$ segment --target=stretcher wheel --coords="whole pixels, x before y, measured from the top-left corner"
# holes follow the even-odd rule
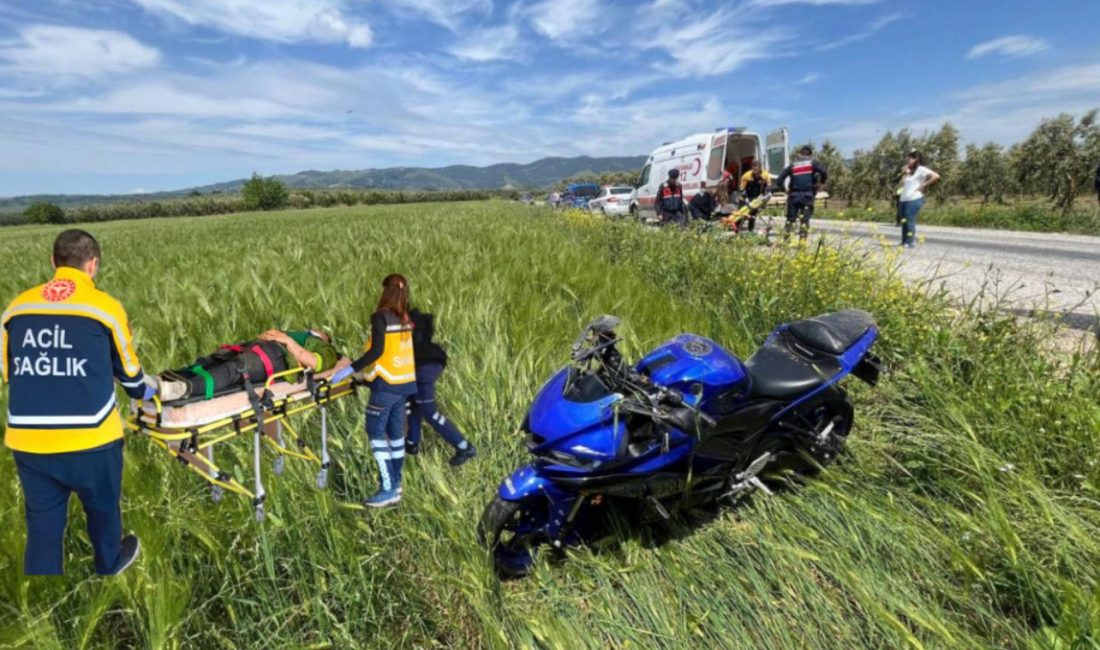
[[[224,489],[220,486],[215,485],[211,489],[211,496],[212,500],[216,503],[220,503],[224,496]]]
[[[266,517],[266,513],[265,508],[263,504],[260,504],[255,507],[255,521],[258,523],[263,523]]]
[[[273,471],[275,475],[280,476],[282,475],[285,469],[285,456],[280,455],[275,459],[273,467]]]
[[[328,469],[323,469],[318,472],[316,479],[316,484],[319,489],[323,490],[327,488],[328,478]]]

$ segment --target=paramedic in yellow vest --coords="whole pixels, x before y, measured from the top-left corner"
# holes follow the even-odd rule
[[[56,273],[51,281],[22,293],[2,312],[2,342],[3,376],[9,391],[4,444],[12,450],[24,495],[27,536],[23,570],[29,575],[63,574],[63,541],[70,497],[75,491],[85,511],[97,574],[115,575],[130,566],[140,552],[137,537],[123,534],[120,505],[123,452],[123,427],[116,405],[116,380],[131,398],[143,398],[147,392],[143,372],[133,345],[126,312],[118,301],[95,287],[94,280],[100,265],[101,249],[93,236],[83,230],[67,230],[56,236],[51,261]]]
[[[337,372],[332,378],[332,383],[338,383],[354,372],[365,372],[371,388],[371,394],[366,414],[366,429],[373,454],[379,466],[380,490],[364,502],[367,507],[380,508],[396,505],[401,499],[401,475],[405,452],[405,401],[417,391],[412,329],[413,325],[409,312],[409,292],[407,280],[401,274],[389,274],[383,281],[383,291],[377,309],[372,316],[370,337],[366,345],[366,352],[349,367]]]

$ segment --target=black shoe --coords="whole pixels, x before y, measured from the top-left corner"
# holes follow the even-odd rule
[[[406,455],[416,456],[419,452],[419,443],[406,442],[405,447],[405,451]]]
[[[130,534],[123,537],[121,541],[121,546],[118,561],[118,566],[111,575],[119,575],[134,563],[140,553],[140,543],[136,535]]]
[[[464,449],[457,449],[456,452],[449,461],[449,465],[456,467],[465,463],[477,455],[477,450],[471,443],[467,443],[467,447]]]

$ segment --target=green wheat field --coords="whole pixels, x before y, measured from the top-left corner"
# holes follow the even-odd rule
[[[360,350],[383,275],[397,271],[410,277],[414,303],[437,314],[439,337],[453,360],[439,387],[443,411],[479,446],[481,456],[457,470],[447,466],[448,448],[429,430],[423,453],[407,462],[405,497],[399,509],[368,513],[356,505],[377,485],[361,423],[365,396],[334,406],[336,469],[327,492],[313,487],[314,466],[291,460],[281,478],[266,474],[269,517],[258,525],[245,498],[211,502],[205,484],[141,436],[128,436],[123,504],[125,524],[142,538],[142,560],[120,578],[95,578],[81,510],[74,500],[66,542],[67,574],[62,580],[22,577],[23,507],[11,455],[0,456],[0,646],[27,648],[473,647],[526,648],[1100,648],[1100,355],[1049,345],[1053,326],[970,309],[923,287],[909,287],[857,249],[827,244],[804,249],[769,249],[680,232],[665,232],[492,202],[339,208],[92,225],[105,250],[99,284],[127,306],[144,366],[156,372],[271,327],[325,327],[350,354]],[[519,425],[534,391],[567,359],[568,346],[584,322],[604,312],[620,316],[631,357],[684,330],[711,336],[746,358],[777,323],[848,306],[874,312],[882,331],[877,351],[889,368],[878,388],[848,382],[858,417],[846,459],[806,486],[707,518],[686,517],[660,532],[631,529],[557,561],[545,556],[528,579],[501,584],[475,538],[475,523],[502,477],[527,459]],[[13,227],[0,230],[2,301],[49,276],[48,251],[57,227]],[[250,438],[219,447],[219,461],[244,480],[250,476]],[[316,442],[319,416],[311,414],[300,428]]]

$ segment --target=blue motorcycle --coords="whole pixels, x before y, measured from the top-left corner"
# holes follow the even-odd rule
[[[533,461],[506,478],[485,510],[478,527],[479,540],[490,549],[497,572],[504,578],[526,575],[542,547],[558,549],[584,541],[605,522],[610,501],[638,508],[638,521],[653,523],[671,518],[671,511],[738,501],[758,490],[770,495],[775,486],[796,477],[815,475],[843,450],[853,419],[853,407],[839,382],[850,373],[874,386],[880,373],[880,361],[869,352],[879,333],[871,316],[860,310],[845,310],[779,326],[756,353],[744,363],[709,338],[684,333],[658,347],[631,368],[617,349],[619,319],[605,315],[586,326],[572,347],[571,364],[554,375],[538,393],[522,425]]]

